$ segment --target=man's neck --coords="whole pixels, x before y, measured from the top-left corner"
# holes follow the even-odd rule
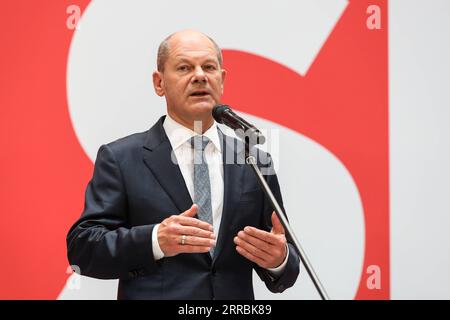
[[[215,120],[211,117],[205,119],[193,120],[184,120],[177,116],[169,112],[168,113],[168,114],[174,121],[198,134],[203,134],[213,125],[214,121]]]

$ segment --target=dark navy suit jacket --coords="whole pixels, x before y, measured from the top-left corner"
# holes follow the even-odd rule
[[[269,272],[238,254],[232,238],[247,225],[266,230],[271,230],[271,208],[249,166],[243,164],[244,147],[240,141],[225,135],[219,130],[224,162],[224,201],[222,218],[214,258],[208,253],[181,254],[154,261],[152,249],[152,230],[155,225],[171,215],[183,212],[191,206],[192,202],[179,167],[171,159],[172,148],[163,128],[164,115],[150,130],[132,135],[103,146],[99,149],[92,178],[86,189],[84,212],[67,234],[68,259],[71,265],[77,265],[82,275],[103,279],[119,279],[118,299],[254,299],[252,279],[253,268],[271,292],[281,292],[295,283],[299,272],[299,258],[293,246],[289,244],[289,256],[285,270],[279,278],[274,279]],[[272,168],[272,163],[268,154],[254,148],[253,152],[261,167]],[[282,199],[276,175],[267,175],[266,178],[277,200],[282,204]]]

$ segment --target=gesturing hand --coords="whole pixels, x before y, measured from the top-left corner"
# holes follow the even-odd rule
[[[286,247],[286,239],[284,233],[284,228],[274,211],[271,217],[273,227],[270,233],[269,232],[248,226],[241,230],[234,239],[238,253],[257,264],[263,268],[274,268],[280,266],[284,260],[287,254]]]
[[[195,203],[189,209],[178,215],[173,215],[167,218],[160,223],[157,234],[158,242],[161,249],[166,257],[174,256],[180,253],[203,253],[208,252],[215,243],[215,236],[213,232],[213,227],[209,224],[194,217],[197,213],[198,207]],[[182,240],[184,237],[184,245]]]

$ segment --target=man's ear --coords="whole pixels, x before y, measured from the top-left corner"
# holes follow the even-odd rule
[[[165,95],[164,86],[164,81],[162,75],[162,73],[158,71],[154,71],[152,75],[154,88],[156,94],[161,97]]]
[[[223,95],[224,89],[224,84],[227,72],[225,69],[221,69],[222,82],[221,87],[221,92]]]

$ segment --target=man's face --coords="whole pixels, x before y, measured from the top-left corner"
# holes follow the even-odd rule
[[[206,125],[210,125],[212,121],[211,111],[214,106],[219,103],[223,90],[223,82],[226,72],[220,67],[216,50],[212,42],[208,38],[201,34],[195,33],[184,33],[174,35],[169,41],[169,55],[164,68],[164,72],[154,72],[153,79],[156,93],[160,96],[165,96],[169,115],[179,122],[190,127],[194,121],[206,121]]]

